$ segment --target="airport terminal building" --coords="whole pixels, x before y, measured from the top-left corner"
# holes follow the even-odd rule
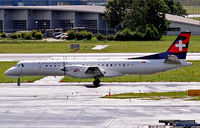
[[[65,31],[72,29],[84,29],[96,33],[110,34],[115,33],[115,28],[111,28],[103,19],[105,7],[103,6],[99,6],[77,5],[72,5],[70,6],[1,6],[0,11],[0,32],[8,32],[23,31],[36,29],[39,30],[43,29],[47,30],[49,29],[53,30],[57,28],[61,28]],[[178,16],[168,15],[167,13],[166,18],[171,21],[170,28],[167,35],[176,35],[182,31],[186,30],[190,31],[195,35],[200,35],[200,23],[199,21],[186,18]]]
[[[0,6],[49,6],[64,5],[105,5],[105,2],[106,4],[107,0],[0,0]]]
[[[65,31],[76,28],[85,28],[85,29],[94,33],[100,32],[106,34],[106,32],[109,33],[113,33],[114,29],[109,27],[105,21],[103,20],[104,10],[104,6],[90,6],[78,5],[76,6],[2,6],[0,9],[0,31],[3,32],[10,32],[27,30],[40,29],[50,29],[63,28]]]

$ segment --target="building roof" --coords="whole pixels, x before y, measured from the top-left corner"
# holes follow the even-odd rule
[[[68,11],[83,12],[98,13],[103,14],[105,10],[105,6],[97,6],[81,5],[72,5],[68,6],[1,6],[0,10],[1,9],[23,9],[40,10],[46,10],[63,11]],[[200,21],[192,19],[187,18],[180,16],[173,15],[169,14],[166,14],[166,19],[170,21],[181,23],[191,24],[196,25],[200,25]]]
[[[166,19],[173,22],[183,23],[188,24],[199,25],[200,27],[200,21],[192,19],[187,18],[180,16],[168,14],[166,14]]]
[[[69,6],[1,6],[0,10],[1,9],[20,9],[18,10],[24,9],[39,10],[48,10],[63,11],[68,11],[83,12],[99,13],[103,14],[105,9],[105,7],[103,6],[96,6],[80,5],[71,5]]]

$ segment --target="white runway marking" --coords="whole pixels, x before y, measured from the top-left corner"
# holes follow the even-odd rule
[[[93,48],[91,49],[93,50],[101,50],[109,46],[110,45],[97,45]]]
[[[60,80],[64,78],[64,76],[49,76],[45,77],[41,79],[34,82],[34,84],[56,84],[60,82]]]

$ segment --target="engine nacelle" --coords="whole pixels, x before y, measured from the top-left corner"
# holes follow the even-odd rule
[[[93,74],[86,74],[86,72],[88,68],[89,67],[81,66],[67,66],[66,69],[66,74],[72,77],[79,78],[92,78],[96,76]]]

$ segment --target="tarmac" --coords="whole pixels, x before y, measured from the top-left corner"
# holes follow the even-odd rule
[[[200,114],[200,101],[188,101],[181,99],[150,100],[132,99],[105,99],[100,97],[110,94],[109,93],[113,94],[135,92],[155,92],[178,91],[186,91],[189,89],[200,89],[200,83],[196,82],[189,83],[179,82],[166,83],[159,82],[151,83],[147,82],[141,83],[102,83],[102,86],[95,88],[92,87],[92,83],[59,83],[60,77],[46,77],[33,83],[22,83],[20,87],[16,86],[16,83],[4,83],[0,84],[0,127],[5,128],[95,128],[133,128],[148,127],[148,125],[161,125],[157,122],[160,120],[169,120],[173,119],[182,120],[196,120],[198,124],[200,120],[199,112]],[[87,54],[0,54],[0,61],[13,61],[32,60],[55,59],[117,59],[122,58],[135,57],[152,54],[153,53],[108,53],[102,54],[96,53],[92,54]],[[186,60],[200,60],[200,53],[189,53]]]
[[[102,83],[102,86],[95,88],[91,87],[92,83],[23,83],[20,87],[16,86],[16,83],[4,83],[0,84],[0,127],[5,128],[95,128],[133,128],[146,127],[149,125],[159,125],[158,120],[165,120],[177,119],[182,120],[196,120],[196,122],[200,122],[200,108],[200,101],[188,101],[181,99],[152,100],[130,99],[105,99],[101,97],[110,93],[113,94],[131,92],[156,92],[179,91],[186,91],[189,89],[200,89],[200,83],[196,82],[189,83],[179,82],[166,83],[158,82],[153,83],[147,82],[143,83]]]
[[[0,54],[0,61],[21,61],[28,60],[26,61],[33,60],[47,60],[52,59],[50,60],[63,59],[67,60],[74,59],[72,60],[81,59],[85,59],[83,60],[90,59],[124,59],[143,56],[154,54],[157,54],[155,53],[77,53],[73,54],[65,53],[47,53],[41,54],[37,53],[39,54]],[[186,59],[189,60],[200,60],[200,53],[188,53]]]

